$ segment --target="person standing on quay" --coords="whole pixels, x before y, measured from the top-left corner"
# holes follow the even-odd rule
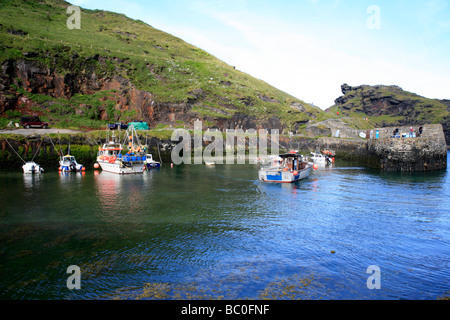
[[[413,137],[413,130],[414,132],[413,126],[410,126],[410,137]]]

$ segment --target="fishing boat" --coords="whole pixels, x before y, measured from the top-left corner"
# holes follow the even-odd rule
[[[259,171],[259,180],[266,182],[286,183],[290,183],[298,181],[309,177],[310,172],[313,167],[311,163],[309,163],[303,159],[301,155],[296,152],[291,152],[289,153],[278,155],[281,160],[279,164],[275,164],[267,167],[262,167]]]
[[[320,164],[328,164],[332,162],[332,161],[328,156],[321,154],[318,152],[311,152],[309,156],[309,157],[313,163]]]
[[[22,166],[24,173],[28,173],[31,174],[36,173],[40,173],[44,172],[44,169],[34,161],[28,161]]]
[[[42,144],[42,140],[33,157],[30,161],[25,161],[14,148],[9,141],[5,138],[6,141],[11,148],[18,157],[24,164],[22,166],[23,172],[29,174],[37,173],[41,173],[45,171],[44,170],[39,164],[37,164],[34,160],[38,153]]]
[[[113,173],[120,174],[138,174],[143,173],[146,162],[145,148],[140,144],[135,130],[133,126],[130,126],[126,132],[129,140],[128,143],[127,153],[123,155],[121,151],[124,151],[123,145],[115,139],[114,130],[110,141],[104,144],[99,148],[96,165],[100,166],[102,170]]]
[[[66,155],[61,157],[60,160],[59,165],[60,163],[59,171],[66,172],[77,172],[84,171],[85,167],[81,164],[78,163],[73,155],[68,154]]]
[[[147,169],[158,168],[160,168],[161,164],[161,163],[153,159],[152,154],[147,153],[145,158],[145,164]]]

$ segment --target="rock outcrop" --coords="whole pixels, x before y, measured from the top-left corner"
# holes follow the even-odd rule
[[[188,93],[187,101],[161,102],[149,91],[139,90],[127,77],[128,70],[119,66],[126,64],[127,60],[105,58],[98,55],[92,57],[84,58],[74,55],[64,63],[64,76],[55,69],[41,63],[28,59],[8,60],[2,64],[0,75],[0,114],[10,110],[17,110],[24,114],[31,112],[37,115],[45,114],[54,102],[50,101],[34,101],[26,97],[24,92],[66,100],[69,107],[67,112],[74,108],[76,114],[81,115],[92,114],[92,118],[100,120],[119,121],[130,121],[136,119],[147,121],[151,128],[160,123],[174,123],[178,122],[188,124],[200,118],[210,123],[211,128],[225,129],[238,128],[246,129],[253,128],[277,128],[282,131],[284,126],[278,117],[268,117],[259,118],[235,111],[236,107],[230,103],[227,107],[234,112],[228,113],[220,109],[202,105],[207,93],[201,89],[196,89]],[[90,103],[84,101],[80,102],[73,98],[77,95],[89,95],[94,96],[102,92],[106,93]],[[194,110],[197,105],[224,116],[218,117],[199,114]],[[291,106],[298,112],[306,112],[305,108],[298,102]],[[279,103],[276,99],[261,95],[262,102]],[[258,103],[245,96],[242,103],[252,105]],[[127,113],[131,115],[127,120],[119,116]],[[116,66],[112,72],[106,69],[111,65]]]
[[[447,144],[450,145],[450,120],[449,116],[450,106],[450,100],[445,100],[431,99],[425,98],[413,93],[408,92],[397,86],[376,85],[376,86],[363,85],[359,86],[351,86],[347,84],[343,84],[341,88],[343,96],[338,97],[335,101],[335,105],[328,110],[338,111],[340,115],[353,115],[357,113],[367,116],[374,125],[378,127],[413,125],[417,126],[429,123],[441,123],[446,137]]]

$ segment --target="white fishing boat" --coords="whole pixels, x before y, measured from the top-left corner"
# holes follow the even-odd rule
[[[77,163],[75,157],[69,154],[60,158],[60,160],[59,165],[60,163],[59,171],[66,172],[77,172],[84,171],[85,167],[81,164]]]
[[[34,161],[28,161],[22,166],[24,173],[31,174],[36,173],[40,173],[44,172],[44,169]]]
[[[282,161],[278,164],[260,168],[259,173],[259,180],[266,182],[287,183],[295,182],[309,177],[309,175],[313,167],[311,163],[303,160],[302,156],[296,152],[284,154],[279,155]]]
[[[328,164],[332,162],[330,158],[328,156],[321,154],[318,152],[311,152],[309,156],[309,157],[313,163],[320,164]]]
[[[124,149],[121,143],[115,141],[114,130],[110,141],[106,143],[101,147],[99,147],[97,162],[101,169],[108,172],[119,174],[139,174],[143,173],[146,163],[145,147],[140,144],[135,130],[133,126],[130,126],[126,131],[128,139],[128,149],[126,154],[121,154]]]
[[[11,148],[18,157],[24,164],[22,166],[23,172],[27,174],[39,173],[43,173],[44,169],[38,164],[34,161],[34,159],[37,155],[40,148],[43,140],[41,140],[41,142],[36,152],[33,157],[30,161],[25,161],[14,148],[6,138],[5,139],[6,141]]]
[[[161,163],[153,159],[152,154],[147,153],[145,159],[146,157],[145,162],[147,169],[158,168],[160,168],[161,164]]]

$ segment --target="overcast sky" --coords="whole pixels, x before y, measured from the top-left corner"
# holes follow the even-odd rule
[[[389,1],[379,0],[362,1],[346,0],[153,0],[146,1],[142,0],[72,0],[71,3],[89,9],[100,9],[127,14],[129,18],[139,19],[156,28],[178,37],[212,54],[223,61],[300,99],[325,109],[334,104],[334,100],[341,95],[340,87],[344,82],[354,86],[364,84],[374,85],[378,84],[397,85],[408,91],[430,98],[450,99],[450,0],[413,1],[393,0]]]

